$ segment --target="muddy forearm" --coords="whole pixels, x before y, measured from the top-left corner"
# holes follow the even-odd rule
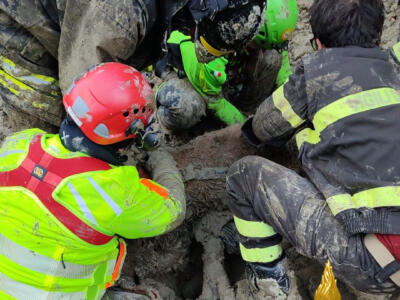
[[[177,207],[181,206],[182,210],[178,217],[169,227],[168,231],[172,230],[181,224],[185,217],[186,207],[185,190],[181,174],[180,173],[176,166],[176,163],[174,159],[168,152],[164,151],[153,151],[150,155],[150,157],[147,163],[148,169],[152,170],[152,180],[153,180],[167,189],[169,193],[170,198],[177,202]]]

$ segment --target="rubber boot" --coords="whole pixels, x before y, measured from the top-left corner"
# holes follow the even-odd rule
[[[283,264],[283,260],[280,261],[272,265],[268,264],[256,263],[247,263],[246,267],[249,271],[247,275],[251,287],[249,288],[254,288],[253,292],[257,292],[271,286],[271,279],[277,283],[280,290],[276,292],[276,296],[280,296],[284,298],[289,293],[290,285],[290,279],[288,275],[285,267]]]
[[[270,263],[256,263],[246,262],[246,276],[249,282],[249,287],[250,293],[253,297],[253,299],[263,299],[266,297],[270,297],[280,299],[285,299],[289,292],[290,286],[290,280],[285,267],[283,264],[283,260],[284,256],[282,256],[280,260]],[[224,244],[226,252],[229,254],[240,254],[239,239],[239,234],[233,220],[224,225],[221,230],[221,238]]]

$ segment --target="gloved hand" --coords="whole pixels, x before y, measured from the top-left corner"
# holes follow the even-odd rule
[[[288,51],[283,51],[282,54],[281,67],[278,73],[276,80],[276,86],[279,87],[285,83],[289,78],[289,77],[292,73],[292,72],[288,55]]]
[[[185,217],[186,205],[185,194],[183,180],[181,174],[177,168],[176,163],[174,159],[171,154],[166,151],[162,150],[156,150],[148,153],[149,154],[149,158],[146,163],[146,169],[150,172],[152,176],[152,180],[161,185],[168,190],[170,197],[174,200],[180,202],[182,208],[182,212],[180,216],[170,227],[169,230],[171,230],[181,224]]]
[[[155,149],[160,146],[163,139],[163,133],[161,129],[161,126],[157,123],[155,115],[152,115],[149,120],[149,122],[145,128],[140,119],[135,120],[130,126],[127,131],[125,135],[135,134],[136,136],[134,140],[135,144],[139,149],[143,149],[145,151],[150,151]]]
[[[235,106],[225,99],[224,98],[220,98],[214,102],[210,102],[208,103],[208,107],[209,109],[214,111],[217,117],[227,125],[232,125],[238,123],[243,124],[245,120],[245,118],[242,114]]]

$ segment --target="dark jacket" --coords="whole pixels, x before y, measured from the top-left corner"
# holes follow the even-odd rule
[[[162,45],[168,30],[171,26],[172,18],[189,0],[47,0],[9,0],[0,2],[0,47],[1,55],[10,59],[21,66],[35,73],[55,77],[59,77],[61,90],[65,91],[77,75],[84,72],[92,65],[107,61],[119,61],[133,66],[139,69],[156,61],[160,56],[163,49]]]
[[[303,58],[289,82],[264,101],[255,114],[243,127],[244,134],[255,144],[278,144],[284,142],[300,128],[304,128],[295,135],[299,150],[299,157],[306,172],[312,181],[325,197],[332,212],[344,225],[350,234],[375,232],[376,233],[400,234],[400,161],[397,156],[400,151],[400,82],[399,73],[388,51],[375,48],[346,47],[321,50]]]

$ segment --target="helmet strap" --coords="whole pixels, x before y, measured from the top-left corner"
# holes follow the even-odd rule
[[[103,145],[97,144],[88,139],[76,124],[67,116],[61,124],[59,133],[62,144],[69,150],[73,152],[82,152],[91,156],[102,160],[110,164],[117,165],[122,165],[128,158],[119,154],[119,149],[128,147],[132,144],[133,140],[131,139],[127,140],[117,143],[109,145]]]
[[[233,52],[235,51],[225,51],[219,50],[215,48],[208,43],[203,36],[200,36],[199,40],[203,47],[211,54],[217,57]]]

